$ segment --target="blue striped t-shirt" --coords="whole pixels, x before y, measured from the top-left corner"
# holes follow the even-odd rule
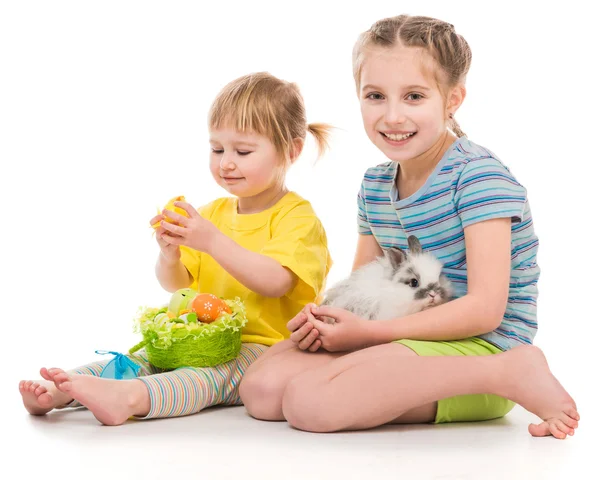
[[[367,170],[358,195],[358,228],[361,235],[373,235],[384,250],[393,246],[406,249],[408,235],[416,235],[425,250],[431,252],[444,264],[443,272],[452,283],[455,299],[467,294],[467,270],[464,228],[478,222],[495,218],[512,217],[512,240],[511,271],[508,302],[501,325],[495,331],[479,336],[504,351],[522,344],[531,344],[537,331],[536,308],[538,291],[537,286],[540,270],[536,260],[538,246],[525,189],[493,153],[462,136],[449,148],[423,186],[411,196],[400,200],[395,182],[398,166],[397,162],[387,162]]]

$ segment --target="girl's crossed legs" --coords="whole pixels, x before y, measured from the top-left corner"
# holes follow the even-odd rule
[[[290,340],[285,340],[272,347],[250,366],[245,375],[240,386],[240,396],[249,414],[255,418],[262,420],[275,421],[286,421],[282,407],[284,393],[291,380],[302,374],[310,375],[319,371],[319,367],[324,367],[343,357],[344,363],[357,364],[369,357],[387,357],[392,353],[399,356],[416,356],[415,352],[409,348],[398,344],[391,344],[381,345],[375,352],[370,349],[359,350],[350,354],[346,352],[340,353],[333,353],[322,351],[312,353],[301,350]],[[436,417],[437,400],[408,410],[391,421],[391,423],[425,423],[433,421]],[[319,400],[313,406],[319,405]]]
[[[275,346],[249,369],[241,386],[241,396],[248,411],[254,417],[267,420],[287,420],[293,427],[314,432],[326,432],[370,428],[388,423],[425,423],[435,420],[437,402],[461,395],[487,394],[512,400],[538,416],[544,421],[538,425],[530,425],[529,430],[533,436],[552,435],[560,439],[573,434],[578,425],[579,415],[574,401],[551,373],[543,353],[534,346],[518,347],[510,351],[486,356],[442,356],[436,357],[418,356],[408,347],[395,343],[376,346],[344,355],[323,353],[316,354],[299,351],[290,341]]]

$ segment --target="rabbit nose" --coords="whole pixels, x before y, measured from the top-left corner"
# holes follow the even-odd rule
[[[429,291],[428,293],[431,298],[435,298],[436,294],[437,293],[433,291]]]

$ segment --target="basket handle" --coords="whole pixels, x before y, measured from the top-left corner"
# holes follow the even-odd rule
[[[145,339],[143,340],[131,348],[130,348],[128,352],[131,354],[135,353],[136,352],[141,349],[149,343],[150,343],[150,340],[147,340]]]

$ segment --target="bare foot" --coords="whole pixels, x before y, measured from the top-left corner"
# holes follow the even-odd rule
[[[23,403],[27,411],[33,415],[43,415],[60,406],[63,406],[72,401],[70,396],[62,392],[58,391],[49,374],[47,369],[43,368],[39,372],[45,380],[27,381],[24,380],[19,383],[19,390],[23,398]]]
[[[542,423],[529,425],[529,433],[535,437],[552,435],[557,438],[564,439],[569,435],[573,435],[580,418],[575,402],[551,372],[545,357],[541,350],[533,346],[524,346],[513,349],[506,353],[505,365],[508,369],[506,376],[514,381],[508,386],[509,390],[505,396],[519,404],[542,419]]]
[[[69,395],[86,407],[93,413],[97,420],[106,425],[114,426],[124,424],[130,416],[144,416],[148,414],[150,407],[150,400],[147,388],[143,382],[136,380],[115,380],[96,377],[91,375],[69,374],[60,369],[51,369],[56,387],[59,391]]]

